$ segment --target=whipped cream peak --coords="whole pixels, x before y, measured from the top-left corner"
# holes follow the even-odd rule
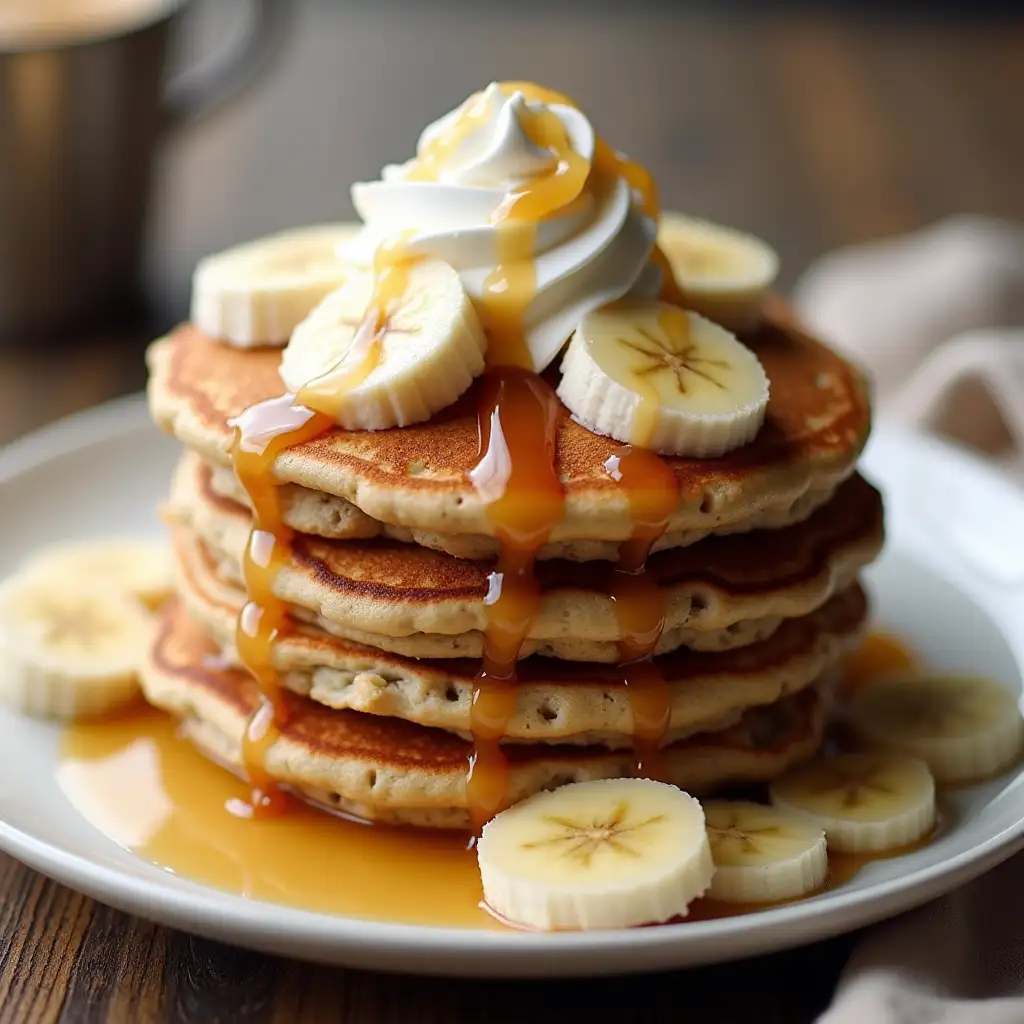
[[[344,255],[368,265],[377,246],[403,231],[408,253],[442,259],[454,267],[485,323],[493,323],[489,307],[500,292],[506,310],[511,281],[521,290],[520,333],[534,371],[543,370],[558,354],[583,315],[630,292],[642,274],[648,290],[650,274],[644,274],[655,241],[656,223],[645,214],[617,159],[598,161],[599,141],[587,117],[574,106],[546,90],[493,83],[426,128],[419,137],[415,156],[406,163],[384,167],[379,181],[358,183],[352,187],[352,201],[365,226]]]
[[[459,107],[427,127],[420,136],[416,157],[404,164],[384,168],[383,180],[415,180],[499,189],[506,193],[557,170],[559,158],[550,147],[540,145],[531,138],[524,125],[526,118],[542,114],[546,108],[541,103],[531,102],[519,88],[507,92],[497,83],[492,83],[487,89],[472,96]],[[554,104],[549,110],[562,124],[571,150],[587,161],[592,159],[594,148],[593,131],[587,119],[573,107]]]
[[[515,93],[496,107],[493,115],[481,129],[470,134],[463,143],[450,167],[443,170],[439,180],[489,187],[505,187],[512,184],[516,185],[550,172],[555,168],[556,158],[551,152],[535,144],[529,137],[523,127],[521,113],[527,102],[521,93]]]

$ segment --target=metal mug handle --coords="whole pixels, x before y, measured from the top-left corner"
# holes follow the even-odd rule
[[[939,346],[907,381],[891,404],[891,415],[904,424],[918,428],[925,427],[957,384],[969,379],[977,380],[986,387],[1014,442],[1018,460],[1024,460],[1024,330],[995,328],[967,332]]]
[[[165,127],[172,129],[194,122],[209,114],[246,86],[271,60],[278,51],[294,12],[294,0],[250,0],[247,28],[241,38],[197,66],[177,73],[166,86],[163,103]]]

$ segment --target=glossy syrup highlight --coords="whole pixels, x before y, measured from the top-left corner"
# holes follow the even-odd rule
[[[243,820],[230,812],[232,805],[249,801],[249,788],[221,767],[207,760],[177,735],[175,722],[168,716],[140,703],[132,712],[105,721],[72,724],[64,733],[57,776],[59,784],[76,810],[109,838],[145,860],[175,874],[247,898],[332,914],[412,924],[494,930],[505,927],[480,906],[482,894],[476,860],[465,834],[400,829],[355,822],[295,800],[289,813],[271,820]],[[872,861],[900,856],[926,845],[931,836],[914,846],[874,856],[829,854],[829,876],[822,889],[801,899],[841,887]],[[734,905],[698,899],[680,924],[758,913],[778,904]]]

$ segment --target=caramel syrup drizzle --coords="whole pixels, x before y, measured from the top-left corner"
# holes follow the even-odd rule
[[[533,253],[537,223],[576,200],[588,184],[598,193],[622,174],[639,195],[646,213],[658,217],[658,197],[653,179],[645,169],[614,152],[603,140],[597,139],[592,163],[573,151],[561,120],[553,112],[527,110],[521,113],[521,127],[534,144],[555,156],[553,170],[510,193],[494,212],[492,222],[498,225],[498,264],[486,281],[481,313],[489,335],[488,370],[478,410],[480,458],[470,477],[486,506],[500,544],[499,562],[490,577],[482,664],[474,688],[470,725],[474,741],[467,781],[467,801],[476,830],[505,806],[509,796],[508,764],[500,745],[516,706],[516,673],[519,653],[541,600],[534,569],[537,554],[563,515],[564,493],[556,471],[556,435],[562,408],[547,383],[535,375],[525,340],[524,316],[537,291]],[[614,457],[615,467],[608,470],[625,487],[635,528],[609,586],[619,624],[624,681],[629,690],[633,715],[638,774],[662,774],[654,756],[669,726],[668,688],[651,657],[664,627],[664,594],[645,572],[647,552],[666,527],[678,501],[678,485],[667,465],[652,452],[630,447]],[[486,112],[479,101],[424,153],[424,164],[438,167]],[[505,83],[504,92],[522,91],[527,101],[574,106],[565,96],[525,83]],[[670,270],[662,279],[675,283]]]
[[[556,434],[563,410],[549,385],[536,374],[525,339],[524,316],[536,293],[534,253],[537,223],[574,202],[588,185],[598,193],[621,175],[633,186],[647,215],[658,218],[656,186],[648,172],[597,139],[592,162],[573,151],[561,120],[548,110],[523,110],[521,126],[533,143],[553,153],[553,170],[508,193],[491,216],[497,231],[498,264],[485,282],[480,312],[489,337],[488,369],[481,387],[478,414],[480,457],[469,477],[485,502],[501,551],[489,585],[483,659],[474,690],[471,718],[474,745],[467,776],[467,800],[476,827],[503,808],[508,797],[508,765],[499,745],[515,707],[516,662],[541,598],[533,567],[538,552],[562,517],[565,496],[556,471]],[[292,532],[283,524],[273,465],[279,451],[316,437],[331,427],[341,396],[358,385],[378,366],[389,314],[405,289],[411,260],[406,234],[378,248],[374,263],[375,285],[366,315],[340,365],[299,391],[253,407],[235,421],[234,465],[254,510],[254,526],[243,565],[250,598],[238,624],[238,654],[261,688],[264,699],[245,732],[244,761],[253,789],[249,814],[273,814],[287,802],[264,769],[264,758],[275,737],[275,722],[288,713],[273,660],[273,643],[286,623],[287,609],[273,591],[276,575],[291,553]],[[663,596],[645,575],[646,554],[667,524],[677,498],[676,481],[656,454],[623,448],[614,471],[624,486],[636,525],[610,587],[620,621],[625,679],[633,702],[638,748],[638,771],[652,768],[654,750],[668,725],[667,690],[650,658],[664,625]],[[431,181],[469,133],[486,119],[486,105],[479,96],[419,154],[406,179]],[[575,106],[567,97],[528,83],[505,83],[503,92],[521,91],[528,101]],[[657,248],[654,257],[664,271],[663,295],[679,295],[666,260]]]
[[[273,660],[273,645],[288,621],[287,605],[274,594],[276,576],[290,552],[292,531],[282,522],[280,504],[271,469],[275,456],[286,447],[318,435],[327,427],[327,418],[294,404],[289,394],[254,405],[233,422],[235,433],[232,456],[235,473],[250,499],[254,520],[243,558],[243,572],[248,598],[236,624],[236,645],[240,659],[256,680],[263,696],[259,707],[248,723],[242,743],[242,758],[252,789],[249,805],[232,805],[235,814],[261,817],[281,812],[288,805],[288,798],[273,782],[264,767],[266,754],[276,737],[275,722],[284,722],[288,714],[281,683]]]
[[[534,572],[535,557],[562,516],[564,494],[555,469],[557,431],[563,408],[548,384],[531,371],[509,365],[489,371],[483,382],[478,410],[480,460],[471,472],[471,480],[484,501],[501,547],[498,562],[489,577],[483,657],[474,686],[471,713],[471,729],[474,741],[467,778],[467,799],[474,828],[478,829],[505,806],[508,793],[508,765],[500,745],[516,706],[517,666],[520,650],[540,602],[540,588]]]
[[[655,386],[643,376],[632,376],[639,398],[634,430],[635,444],[624,448],[605,463],[605,470],[626,490],[633,526],[631,538],[620,547],[619,558],[609,583],[619,631],[620,665],[634,720],[634,775],[668,781],[660,749],[671,725],[671,691],[653,657],[664,630],[666,618],[664,589],[648,574],[647,561],[654,543],[665,533],[678,504],[681,485],[665,460],[648,447],[653,438],[659,399]],[[673,305],[659,314],[659,326],[675,343],[686,342],[689,332],[689,321],[684,310]],[[669,291],[679,291],[666,261],[663,280],[670,284]],[[659,249],[655,255],[665,260]]]
[[[669,687],[653,657],[664,630],[666,615],[665,591],[648,572],[647,563],[651,548],[666,530],[679,502],[679,484],[669,465],[654,452],[644,447],[625,446],[605,462],[605,470],[626,491],[633,527],[630,538],[620,546],[619,559],[610,574],[608,590],[614,604],[619,636],[619,663],[633,718],[634,776],[664,780],[668,779],[659,750],[671,723],[671,697]]]
[[[274,663],[274,645],[289,621],[287,605],[273,591],[279,573],[291,557],[294,532],[283,522],[279,490],[272,470],[279,452],[318,437],[331,427],[339,398],[364,381],[379,364],[389,315],[406,288],[409,262],[403,258],[404,237],[380,249],[375,261],[376,283],[367,311],[343,360],[326,374],[310,382],[296,395],[286,394],[254,405],[232,422],[235,434],[231,452],[234,470],[252,505],[254,523],[243,558],[243,572],[248,598],[236,625],[236,645],[240,660],[259,685],[262,695],[261,704],[246,726],[241,756],[252,790],[248,805],[234,804],[230,808],[234,814],[255,817],[273,816],[287,808],[291,799],[273,782],[265,767],[266,756],[278,735],[278,725],[287,720],[288,711],[280,678]]]

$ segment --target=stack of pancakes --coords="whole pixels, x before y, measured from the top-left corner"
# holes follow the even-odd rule
[[[294,532],[289,559],[275,575],[275,594],[289,605],[290,620],[273,645],[273,663],[287,691],[288,714],[262,754],[271,778],[318,801],[368,819],[447,828],[468,827],[467,764],[472,750],[471,709],[483,647],[489,580],[498,548],[494,528],[468,474],[480,459],[476,385],[456,404],[422,425],[371,432],[335,430],[279,453],[272,466],[286,523]],[[645,570],[665,591],[666,621],[654,661],[665,681],[671,713],[659,761],[668,779],[697,794],[732,781],[768,779],[817,750],[824,726],[822,683],[864,623],[867,607],[857,576],[882,545],[882,508],[879,494],[854,471],[871,420],[862,381],[851,367],[775,308],[748,339],[772,383],[766,423],[753,442],[718,459],[667,459],[681,487],[678,507]],[[147,698],[179,718],[187,734],[209,755],[241,772],[243,734],[260,701],[260,688],[240,666],[235,644],[236,620],[247,598],[242,565],[253,517],[232,468],[233,419],[254,404],[281,394],[278,350],[235,350],[187,325],[151,347],[150,405],[155,420],[185,445],[166,506],[177,557],[179,599],[168,611],[143,679]],[[621,446],[564,416],[559,429],[556,466],[565,490],[565,514],[536,563],[542,598],[522,645],[514,712],[504,726],[509,801],[558,784],[634,772],[634,706],[618,661],[620,630],[607,576],[632,528],[628,499],[604,466]]]

